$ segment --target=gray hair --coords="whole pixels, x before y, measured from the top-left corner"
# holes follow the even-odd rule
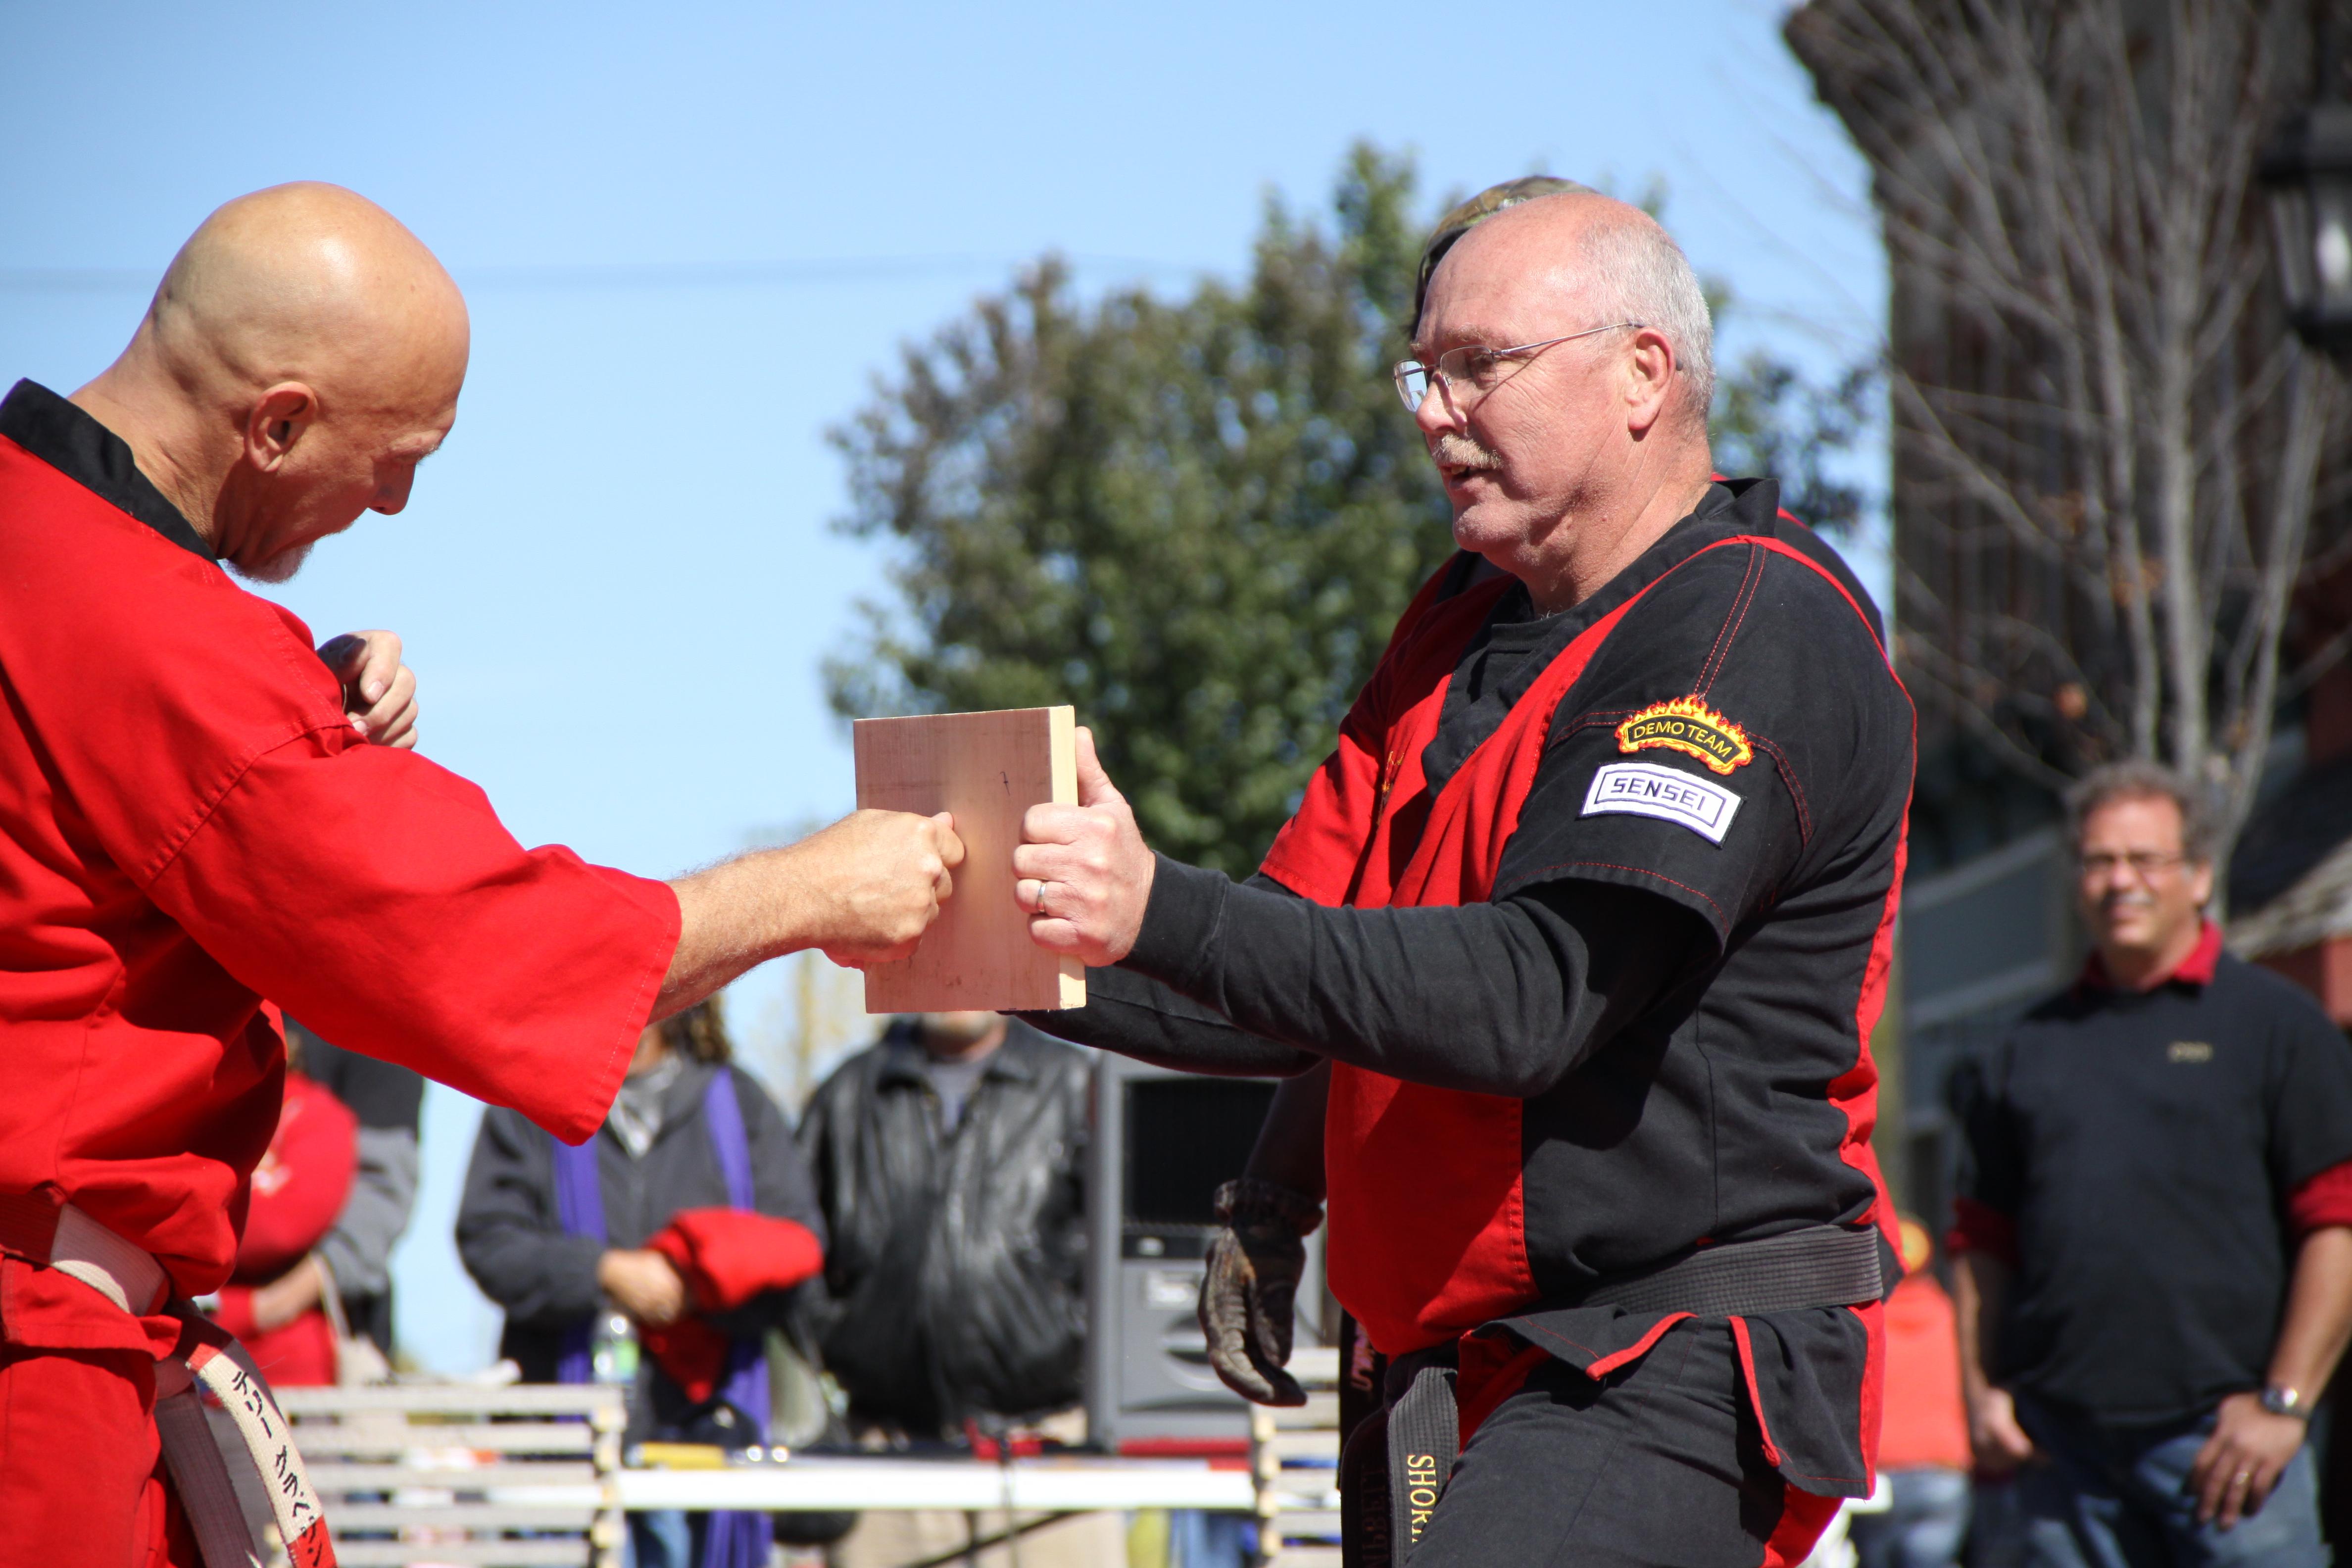
[[[2127,799],[2163,799],[2172,801],[2180,815],[2182,851],[2190,864],[2210,864],[2218,832],[2216,815],[2209,794],[2175,771],[2147,760],[2130,760],[2100,766],[2068,788],[2064,799],[2069,843],[2079,851],[2085,824],[2093,813],[2112,802]]]
[[[1714,384],[1711,312],[1695,273],[1680,246],[1655,222],[1629,221],[1591,223],[1582,234],[1580,249],[1587,289],[1601,312],[1595,321],[1635,321],[1658,331],[1673,347],[1677,367],[1686,381],[1685,408],[1702,429],[1706,425]]]

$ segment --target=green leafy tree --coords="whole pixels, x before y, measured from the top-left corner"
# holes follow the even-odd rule
[[[845,716],[1075,703],[1155,847],[1240,876],[1253,869],[1298,797],[1411,595],[1452,549],[1449,507],[1387,372],[1402,345],[1425,220],[1414,217],[1412,166],[1360,143],[1349,155],[1325,217],[1304,217],[1270,200],[1244,286],[1206,282],[1179,301],[1129,289],[1085,305],[1050,258],[904,356],[867,405],[831,437],[850,467],[848,532],[891,544],[896,607],[867,605],[864,647],[826,667],[830,700]],[[1818,389],[1767,358],[1719,384],[1726,472],[1783,471],[1792,511],[1832,524],[1849,522],[1859,503],[1823,475],[1822,456],[1857,435],[1863,386]]]
[[[1841,459],[1863,440],[1873,425],[1879,377],[1875,363],[1864,363],[1845,370],[1829,383],[1816,382],[1767,350],[1744,358],[1736,373],[1720,379],[1710,421],[1710,437],[1718,471],[1729,475],[1771,475],[1781,481],[1781,506],[1811,525],[1843,538],[1862,528],[1869,499]]]
[[[1081,304],[1063,268],[1050,260],[906,355],[866,407],[832,437],[850,465],[851,533],[894,542],[898,612],[869,606],[866,647],[826,669],[832,703],[845,715],[1075,703],[1155,847],[1239,876],[1252,870],[1299,795],[1412,593],[1451,549],[1448,510],[1416,430],[1390,384],[1420,249],[1411,164],[1359,145],[1344,168],[1327,221],[1299,216],[1270,200],[1245,286],[1206,283],[1172,303],[1135,289]]]

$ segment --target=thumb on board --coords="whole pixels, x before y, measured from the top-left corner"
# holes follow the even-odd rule
[[[1112,784],[1099,762],[1090,729],[1082,725],[1076,730],[1076,767],[1079,806],[1088,807],[1123,798]]]

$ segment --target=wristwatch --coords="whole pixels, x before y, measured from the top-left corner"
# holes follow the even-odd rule
[[[2283,1384],[2273,1384],[2266,1386],[2259,1396],[2262,1408],[2270,1414],[2289,1416],[2307,1421],[2311,1415],[2301,1391]]]

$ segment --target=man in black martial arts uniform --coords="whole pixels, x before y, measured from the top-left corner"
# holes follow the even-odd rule
[[[1360,1557],[1385,1532],[1417,1563],[1791,1563],[1802,1559],[1841,1498],[1868,1493],[1877,1425],[1878,1303],[1891,1275],[1890,1215],[1869,1145],[1877,1085],[1866,1042],[1883,1000],[1912,765],[1912,711],[1885,660],[1876,613],[1836,554],[1778,510],[1769,480],[1714,481],[1707,443],[1709,320],[1686,260],[1652,219],[1607,197],[1569,193],[1490,216],[1444,255],[1399,381],[1447,487],[1462,551],[1411,605],[1302,805],[1248,886],[1153,856],[1082,740],[1080,805],[1035,808],[1014,861],[1035,941],[1096,964],[1087,1008],[1038,1020],[1066,1037],[1197,1070],[1313,1074],[1285,1087],[1278,1122],[1324,1122],[1331,1287],[1390,1363],[1387,1514],[1349,1519]],[[1313,1196],[1297,1193],[1289,1223],[1312,1221]]]

